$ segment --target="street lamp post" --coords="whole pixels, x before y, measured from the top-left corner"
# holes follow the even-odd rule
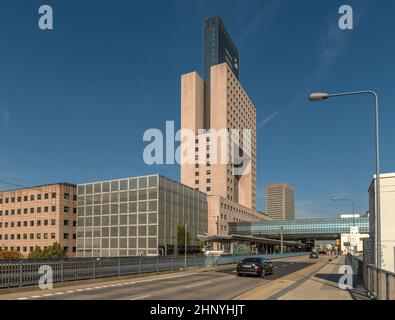
[[[376,170],[375,189],[376,193],[375,202],[375,229],[376,251],[376,267],[381,269],[381,237],[380,214],[380,163],[379,130],[379,109],[378,96],[376,92],[368,90],[364,91],[359,91],[340,93],[333,94],[325,93],[312,93],[309,98],[312,102],[325,100],[329,98],[342,96],[346,96],[368,94],[373,96],[375,100],[375,128],[376,150]]]
[[[281,254],[283,254],[284,247],[283,244],[284,240],[283,239],[283,227],[280,228],[280,233],[281,247]]]
[[[353,222],[353,226],[355,226],[355,208],[354,201],[352,199],[344,198],[332,198],[332,201],[336,201],[334,202],[341,201],[347,201],[351,202],[352,206],[352,212]]]
[[[352,206],[352,222],[354,228],[355,226],[355,209],[354,202],[352,199],[344,198],[332,198],[332,201],[347,201],[351,202]],[[351,245],[351,228],[350,226],[349,237],[348,236],[349,244],[349,249],[351,252],[351,254],[354,254],[354,247],[355,246]]]
[[[185,247],[184,250],[185,248],[184,266],[186,270],[187,266],[187,228],[188,226],[186,221],[185,223],[185,240],[184,238],[185,242],[184,247]]]

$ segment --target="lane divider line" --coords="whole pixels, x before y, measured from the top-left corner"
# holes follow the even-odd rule
[[[188,276],[190,274],[179,274],[181,275],[177,275],[148,279],[135,281],[116,284],[112,284],[94,287],[92,288],[81,288],[73,290],[69,290],[65,292],[60,292],[50,293],[42,295],[43,296],[39,295],[28,297],[21,297],[15,299],[17,300],[27,300],[32,298],[35,299],[35,298],[48,297],[56,295],[60,295],[69,294],[77,292],[90,291],[95,289],[99,289],[113,287],[123,286],[141,283],[163,280],[171,279]]]
[[[135,297],[137,298],[132,298],[129,300],[139,300],[149,297],[151,297],[151,295],[146,295],[145,296]]]
[[[191,288],[204,285],[211,283],[211,281],[206,281],[206,282],[194,284],[193,285],[185,286],[185,288]]]

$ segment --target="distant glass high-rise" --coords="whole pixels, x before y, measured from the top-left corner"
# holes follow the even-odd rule
[[[239,78],[239,54],[236,47],[233,42],[223,23],[219,16],[207,18],[204,22],[204,76],[207,86],[210,82],[210,66],[217,65],[226,62],[238,80]]]
[[[233,42],[222,21],[219,16],[216,16],[205,19],[204,24],[204,71],[205,93],[204,118],[204,128],[209,129],[211,124],[210,121],[210,81],[211,76],[210,71],[212,66],[224,63],[226,62],[229,67],[237,79],[239,79],[239,54],[236,47]]]

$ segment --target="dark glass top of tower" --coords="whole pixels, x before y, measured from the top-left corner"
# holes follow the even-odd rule
[[[237,49],[219,16],[216,16],[205,19],[204,24],[204,76],[206,84],[210,84],[210,67],[219,64],[226,62],[229,66],[237,78],[239,78],[239,55]]]

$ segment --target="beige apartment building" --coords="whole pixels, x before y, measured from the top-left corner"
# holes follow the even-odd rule
[[[246,222],[262,220],[268,220],[264,213],[258,212],[257,211],[243,206],[239,204],[220,196],[211,195],[207,197],[208,205],[208,235],[229,235],[229,222]]]
[[[181,79],[181,128],[193,130],[196,138],[195,145],[195,163],[186,163],[181,166],[181,179],[182,183],[211,195],[218,195],[235,202],[247,208],[256,209],[256,112],[254,106],[239,82],[225,62],[211,67],[210,112],[210,129],[219,135],[202,133],[204,117],[204,86],[203,79],[195,72],[183,75]],[[235,165],[226,161],[224,154],[228,155],[230,160],[230,154],[236,152],[243,154],[248,143],[249,162],[248,169],[240,175],[234,175]],[[221,132],[225,129],[229,134],[229,140],[233,129],[238,129],[240,134],[238,147],[233,145],[227,140],[226,151],[223,151],[224,146],[219,138],[216,142],[216,147],[212,142],[213,137],[222,137]],[[244,136],[243,129],[250,130],[251,135]]]
[[[210,130],[214,129],[217,133],[224,129],[240,129],[239,145],[235,147],[228,142],[226,146],[219,142],[213,149],[211,142],[216,136],[204,131],[204,80],[195,72],[184,74],[181,79],[181,129],[191,129],[195,136],[195,162],[181,164],[181,183],[207,193],[209,213],[208,221],[209,234],[228,234],[228,222],[254,221],[265,218],[262,214],[256,211],[256,109],[243,88],[229,67],[227,63],[211,66],[210,97]],[[235,175],[234,171],[235,165],[222,160],[223,153],[229,155],[233,152],[239,152],[239,154],[246,154],[243,149],[248,144],[248,158],[249,164],[247,170],[241,174]],[[250,135],[244,137],[242,129],[250,129]],[[225,146],[226,151],[222,152]]]
[[[58,183],[4,191],[0,191],[0,250],[12,251],[16,251],[26,256],[38,245],[43,249],[57,242],[63,247],[68,256],[75,256],[76,248],[76,208],[77,198],[76,185],[65,183]]]
[[[238,51],[220,17],[211,17],[204,20],[204,78],[200,77],[197,72],[191,72],[181,76],[181,183],[207,194],[208,208],[208,234],[229,235],[229,222],[237,222],[254,221],[268,218],[264,214],[257,211],[256,194],[256,110],[254,105],[239,81],[239,74],[240,60]]]
[[[295,194],[294,190],[291,186],[286,183],[275,183],[266,186],[266,211],[265,213],[269,216],[271,220],[291,220],[295,219]]]

